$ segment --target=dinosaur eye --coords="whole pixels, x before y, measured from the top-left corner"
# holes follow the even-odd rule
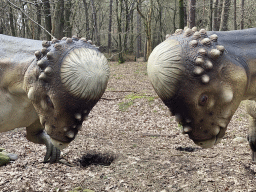
[[[200,97],[199,103],[202,107],[203,106],[208,102],[208,96],[207,95],[203,95]]]
[[[47,94],[46,99],[47,105],[51,107],[52,108],[54,108],[54,106],[49,96]]]

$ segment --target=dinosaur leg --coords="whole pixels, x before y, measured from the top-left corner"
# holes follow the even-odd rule
[[[41,144],[45,144],[46,146],[46,154],[44,160],[44,162],[48,162],[48,160],[52,163],[59,162],[60,154],[60,150],[55,147],[52,143],[48,134],[46,134],[39,120],[38,120],[31,125],[27,127],[26,126],[27,134],[27,139],[35,143]]]
[[[255,162],[256,162],[256,102],[254,101],[248,101],[247,106],[247,110],[250,116],[249,119],[249,130],[248,139],[252,152],[252,161]]]

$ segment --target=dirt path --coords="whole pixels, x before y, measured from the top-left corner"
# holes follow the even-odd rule
[[[0,168],[0,191],[66,191],[88,189],[95,191],[160,191],[164,192],[181,191],[256,191],[256,181],[255,177],[256,165],[251,162],[251,153],[247,142],[236,142],[237,137],[246,137],[248,125],[247,118],[244,108],[244,103],[240,106],[229,125],[226,135],[221,143],[211,149],[200,149],[186,136],[182,134],[173,117],[169,117],[168,110],[154,92],[146,76],[146,63],[127,63],[120,65],[110,62],[111,76],[106,93],[91,112],[88,121],[83,123],[83,128],[68,148],[63,151],[62,156],[71,163],[73,167],[60,164],[42,164],[45,151],[45,147],[28,142],[25,137],[25,129],[19,129],[9,132],[1,133],[0,146],[6,148],[9,152],[19,154],[19,159],[5,166]],[[109,166],[99,165],[91,165],[83,168],[78,162],[81,157],[90,151],[94,151],[98,155],[103,154],[103,158],[116,158]]]

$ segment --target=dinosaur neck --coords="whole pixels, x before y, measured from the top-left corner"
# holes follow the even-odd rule
[[[209,32],[210,36],[212,34],[217,34],[219,38],[218,39],[219,44],[224,45],[227,54],[235,61],[245,69],[248,78],[247,91],[245,95],[245,99],[255,99],[256,97],[256,42],[256,28],[252,28],[252,29],[241,30],[224,32]]]
[[[13,37],[5,35],[0,35],[0,89],[10,90],[8,91],[15,94],[20,93],[25,94],[25,93],[22,87],[23,85],[23,80],[25,72],[30,64],[35,58],[35,54],[34,56],[35,51],[40,50],[42,46],[42,41],[31,40],[22,38]]]

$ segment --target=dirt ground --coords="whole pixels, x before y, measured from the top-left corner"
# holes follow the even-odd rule
[[[103,97],[92,110],[87,121],[83,123],[83,127],[73,142],[62,153],[62,157],[73,165],[55,164],[42,163],[45,152],[45,146],[28,142],[25,137],[25,129],[23,128],[0,134],[0,146],[4,148],[11,153],[15,153],[19,156],[18,160],[0,168],[0,191],[91,191],[147,191],[165,192],[180,191],[234,191],[256,191],[256,164],[251,163],[251,152],[248,144],[245,140],[247,134],[248,122],[243,102],[232,119],[225,136],[221,143],[210,149],[202,149],[196,146],[187,136],[182,134],[173,117],[170,117],[168,110],[154,92],[147,78],[146,69],[146,63],[141,62],[135,63],[123,63],[125,64],[110,63],[111,75],[107,89]],[[85,167],[81,166],[79,162],[84,155],[94,151],[94,155],[104,156],[93,164]],[[110,165],[97,165],[104,162],[104,158],[115,159]]]

